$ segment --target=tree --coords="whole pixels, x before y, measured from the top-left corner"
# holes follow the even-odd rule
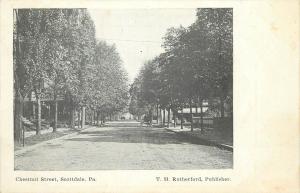
[[[21,137],[21,133],[23,126],[22,117],[23,119],[23,107],[24,99],[28,94],[31,90],[32,85],[31,87],[29,80],[28,82],[29,76],[30,75],[26,74],[24,63],[21,62],[22,54],[23,50],[22,49],[22,36],[20,26],[20,20],[19,11],[16,9],[14,9],[14,17],[13,40],[13,59],[14,81],[14,134],[15,140],[19,141],[20,143]]]
[[[64,13],[68,22],[63,34],[63,46],[67,51],[66,55],[66,59],[64,67],[63,74],[65,80],[64,84],[65,84],[66,93],[70,109],[70,124],[72,129],[74,126],[75,110],[82,111],[84,112],[85,106],[87,106],[87,102],[91,96],[89,95],[91,89],[88,83],[93,79],[94,75],[93,71],[94,67],[94,52],[96,40],[95,37],[95,29],[94,24],[91,18],[86,9],[73,9],[69,10],[64,10]]]
[[[122,65],[121,59],[116,49],[115,45],[109,45],[105,42],[101,41],[97,43],[95,54],[95,78],[93,84],[92,83],[94,92],[92,92],[93,98],[92,102],[93,106],[96,110],[98,117],[101,112],[103,120],[105,117],[121,111],[127,106],[129,98],[128,94],[127,75]]]
[[[63,33],[67,26],[67,20],[65,14],[64,15],[65,10],[61,9],[49,9],[47,16],[46,14],[47,20],[47,29],[49,32],[49,41],[47,45],[47,50],[45,53],[45,62],[47,66],[49,66],[47,75],[49,78],[49,86],[47,90],[46,89],[47,94],[53,98],[54,110],[53,132],[56,132],[58,118],[57,115],[58,108],[57,99],[58,95],[63,95],[64,84],[65,80],[64,74],[65,66],[67,63],[66,59],[67,53],[66,47],[64,45],[64,38]]]
[[[75,113],[77,109],[79,115],[77,120],[81,120],[81,127],[83,127],[85,122],[85,109],[100,112],[103,117],[108,116],[121,111],[128,105],[128,92],[127,75],[122,65],[122,61],[114,45],[108,45],[104,42],[96,42],[94,24],[87,10],[85,9],[20,9],[14,11],[15,16],[14,31],[14,47],[15,107],[15,114],[21,114],[14,117],[22,117],[22,104],[17,106],[27,95],[33,91],[38,105],[38,116],[36,133],[39,134],[41,127],[41,99],[45,97],[53,98],[54,110],[54,118],[53,131],[56,132],[57,118],[57,96],[65,96],[65,104],[67,104],[70,116],[70,127],[74,129],[75,121]]]
[[[191,26],[191,33],[196,34],[202,34],[200,35],[192,35],[195,37],[201,38],[202,43],[206,39],[206,41],[204,49],[198,50],[198,53],[205,54],[206,67],[206,72],[209,86],[214,91],[211,91],[211,96],[219,96],[221,100],[221,116],[224,117],[224,99],[228,96],[232,95],[232,70],[233,56],[232,58],[233,50],[232,21],[232,9],[219,8],[221,9],[197,9],[197,19],[194,25]],[[191,38],[191,42],[200,42],[200,41],[194,41],[196,40]]]
[[[141,116],[147,113],[147,109],[143,100],[141,97],[141,90],[142,78],[140,74],[139,76],[135,78],[134,82],[132,83],[129,91],[130,95],[129,112],[133,115],[137,116],[139,120],[141,117]]]
[[[188,101],[187,99],[193,97],[195,89],[193,87],[193,73],[196,71],[192,68],[190,59],[189,59],[187,47],[182,40],[183,37],[189,30],[181,26],[178,28],[172,28],[168,29],[166,34],[164,37],[164,42],[163,46],[165,50],[165,53],[161,54],[160,59],[161,57],[162,74],[164,74],[160,77],[165,77],[161,84],[165,87],[162,90],[162,97],[166,99],[161,101],[169,101],[163,103],[167,106],[172,109],[174,115],[176,115],[176,112],[183,109]],[[181,114],[181,127],[183,120]],[[175,124],[175,118],[174,121]]]
[[[41,98],[47,94],[53,96],[55,105],[54,122],[54,132],[56,128],[57,118],[57,106],[56,99],[58,94],[63,94],[62,90],[66,90],[71,103],[70,107],[77,106],[84,106],[88,96],[88,88],[87,83],[89,80],[94,63],[93,63],[95,40],[95,31],[93,22],[85,9],[21,9],[17,11],[19,19],[17,23],[18,35],[22,40],[21,46],[23,51],[18,56],[17,69],[23,68],[26,76],[20,75],[17,77],[27,77],[26,81],[26,85],[30,85],[28,89],[34,91],[38,107],[37,129],[35,133],[39,134],[41,127]],[[20,70],[16,71],[18,74]]]
[[[215,97],[220,97],[221,109],[221,115],[224,116],[224,98],[228,96],[232,96],[232,9],[197,9],[197,21],[187,28],[180,26],[177,28],[172,27],[168,29],[164,38],[163,48],[166,50],[153,60],[145,64],[140,73],[141,79],[141,83],[139,89],[143,96],[140,100],[147,104],[153,104],[155,100],[159,102],[161,108],[175,111],[181,110],[188,105],[190,109],[191,129],[193,131],[193,114],[192,109],[196,106],[196,113],[199,105],[201,110],[201,129],[203,129],[203,101]],[[156,79],[160,80],[155,83]]]
[[[46,60],[47,46],[49,43],[49,36],[48,23],[47,16],[49,15],[48,10],[44,11],[39,9],[29,10],[31,9],[22,9],[18,11],[18,15],[19,20],[18,25],[18,33],[22,38],[22,52],[20,57],[21,66],[24,66],[25,72],[27,78],[28,85],[31,85],[31,89],[34,91],[38,109],[37,120],[36,134],[40,134],[41,124],[41,99],[44,93],[44,82],[48,80],[47,72],[49,71],[49,66],[47,66],[45,60]]]

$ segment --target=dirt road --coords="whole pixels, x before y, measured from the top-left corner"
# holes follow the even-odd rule
[[[29,151],[19,155],[15,156],[15,169],[18,170],[97,170],[113,170],[136,169],[152,170],[169,169],[210,169],[233,168],[233,157],[232,152],[205,145],[200,142],[191,142],[190,140],[172,132],[167,131],[162,128],[153,128],[142,126],[137,122],[111,122],[105,127],[92,127],[85,130],[80,133],[59,139],[50,141]]]

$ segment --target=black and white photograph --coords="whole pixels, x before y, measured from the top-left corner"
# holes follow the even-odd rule
[[[7,193],[148,193],[298,193],[300,189],[299,178],[300,74],[300,0],[262,0],[258,1],[222,0],[121,0],[0,0],[0,171],[0,192]]]
[[[234,8],[213,8],[112,9],[67,8],[24,8],[13,9],[13,107],[14,127],[13,131],[14,141],[14,171],[74,171],[97,170],[174,170],[233,169],[233,135],[233,18]]]

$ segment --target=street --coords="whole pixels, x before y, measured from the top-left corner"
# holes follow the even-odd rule
[[[168,131],[163,128],[141,126],[139,122],[127,122],[110,122],[104,127],[91,127],[82,131],[79,133],[55,140],[51,140],[43,145],[34,148],[22,154],[15,156],[15,169],[28,171],[37,170],[59,171],[60,170],[118,170],[136,169],[145,170],[178,169],[221,169],[233,167],[233,153],[213,146],[208,146],[199,142],[192,141],[178,134]]]

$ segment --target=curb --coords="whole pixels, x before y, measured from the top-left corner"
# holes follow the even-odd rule
[[[30,146],[25,147],[22,149],[15,151],[14,152],[14,156],[18,156],[34,149],[40,146],[47,144],[47,143],[56,141],[62,139],[67,138],[71,136],[75,135],[87,129],[94,127],[95,126],[92,126],[85,128],[81,130],[73,130],[75,131],[69,134],[65,135],[63,135],[63,136],[48,140],[44,141],[40,143],[35,144]]]
[[[193,138],[194,139],[200,140],[205,142],[209,145],[217,147],[221,149],[223,149],[233,152],[233,147],[225,144],[222,144],[209,140],[203,138],[188,134],[189,133],[186,133],[175,131],[171,129],[169,129],[165,127],[164,129],[168,131],[170,131],[180,135],[182,135]]]

